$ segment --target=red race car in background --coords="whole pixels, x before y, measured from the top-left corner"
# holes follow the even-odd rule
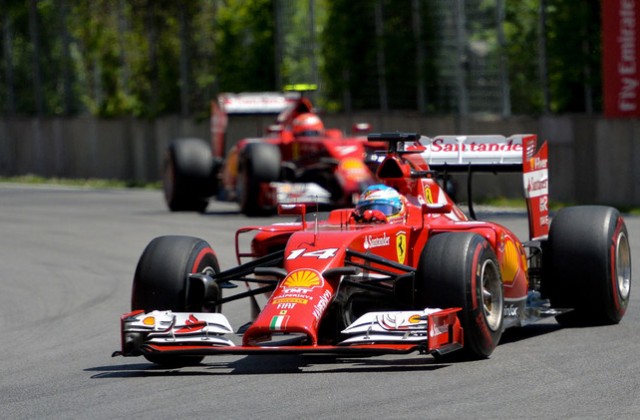
[[[368,187],[355,207],[308,214],[304,204],[279,205],[280,214],[297,216],[297,221],[241,228],[236,234],[237,267],[220,270],[215,252],[204,239],[182,236],[162,236],[151,241],[140,257],[133,280],[131,312],[121,316],[121,349],[113,355],[142,356],[155,363],[174,366],[198,363],[207,355],[225,354],[322,353],[341,355],[421,352],[441,357],[451,353],[474,359],[489,358],[506,328],[521,326],[551,316],[564,326],[612,325],[622,320],[629,302],[631,282],[631,253],[625,221],[615,208],[603,206],[579,206],[560,209],[551,220],[548,205],[548,163],[546,142],[538,150],[536,135],[423,137],[409,133],[370,134],[369,139],[389,145],[376,174],[382,183]],[[529,218],[529,239],[524,242],[505,226],[466,215],[450,198],[438,182],[436,168],[454,171],[521,172]],[[234,327],[221,311],[224,304],[239,299],[249,299],[251,311],[250,323]],[[241,342],[234,342],[235,334],[242,334]],[[241,284],[247,290],[231,292]]]
[[[248,215],[274,214],[278,203],[296,203],[316,204],[319,208],[336,208],[350,205],[365,187],[375,182],[375,162],[372,151],[385,145],[367,142],[365,135],[369,125],[363,124],[356,125],[352,136],[344,136],[340,130],[326,128],[314,110],[310,100],[298,93],[281,94],[271,93],[247,93],[243,94],[224,94],[212,103],[212,140],[209,146],[204,140],[191,138],[179,139],[171,143],[165,154],[163,183],[166,202],[171,211],[204,211],[211,197],[239,203],[241,212]],[[225,139],[231,116],[274,114],[278,115],[268,127],[264,136],[240,139],[227,150]]]

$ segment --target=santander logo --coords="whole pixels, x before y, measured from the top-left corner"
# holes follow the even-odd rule
[[[460,151],[477,152],[499,152],[522,151],[522,144],[511,140],[505,143],[477,143],[475,142],[459,144],[445,143],[444,139],[439,138],[434,140],[431,145],[431,150],[434,152],[456,152]]]
[[[545,170],[541,170],[535,171],[529,173],[525,173],[523,178],[525,189],[525,193],[526,197],[537,197],[545,195],[548,195],[548,172],[545,168]]]
[[[384,232],[382,237],[373,237],[373,235],[369,235],[365,237],[364,244],[364,248],[367,249],[390,245],[390,237],[387,236]]]

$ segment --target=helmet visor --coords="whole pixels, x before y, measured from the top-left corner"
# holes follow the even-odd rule
[[[359,212],[362,213],[367,210],[376,210],[380,211],[387,216],[392,216],[399,213],[402,207],[396,206],[388,203],[370,202],[372,203],[364,203],[358,207]]]

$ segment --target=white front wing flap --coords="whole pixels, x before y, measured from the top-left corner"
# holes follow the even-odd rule
[[[126,341],[127,334],[146,333],[145,343],[164,344],[168,343],[193,344],[202,345],[204,341],[211,345],[222,346],[234,346],[235,344],[228,339],[221,336],[225,334],[234,333],[226,317],[219,313],[180,313],[169,311],[151,311],[153,312],[126,316],[122,320],[122,329],[123,337]]]
[[[297,183],[271,182],[269,185],[275,192],[277,199],[277,203],[281,204],[288,203],[308,203],[331,204],[331,193],[316,183]]]
[[[349,344],[361,344],[375,342],[396,342],[400,343],[413,342],[427,342],[429,338],[440,333],[448,333],[448,326],[441,332],[438,330],[439,326],[432,326],[431,331],[428,330],[430,326],[428,321],[429,315],[439,313],[440,309],[427,308],[423,311],[403,311],[373,312],[367,313],[359,318],[345,329],[341,332],[351,337],[341,342],[340,345]]]

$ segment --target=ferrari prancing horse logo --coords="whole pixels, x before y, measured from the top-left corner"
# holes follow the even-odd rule
[[[398,260],[399,263],[404,264],[405,262],[407,251],[407,245],[406,232],[402,231],[398,231],[396,235],[396,248]]]
[[[434,204],[433,195],[432,197],[432,192],[429,186],[426,186],[424,192],[425,197],[427,204]]]

